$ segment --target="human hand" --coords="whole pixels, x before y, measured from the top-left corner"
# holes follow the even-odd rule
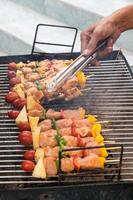
[[[96,47],[98,43],[99,42],[107,38],[109,38],[107,44],[106,48],[102,51],[99,54],[100,57],[103,57],[112,52],[113,46],[113,45],[116,41],[120,35],[121,33],[121,32],[114,22],[108,17],[106,17],[99,22],[89,27],[81,33],[81,51],[84,55],[88,55],[93,52],[93,51]]]

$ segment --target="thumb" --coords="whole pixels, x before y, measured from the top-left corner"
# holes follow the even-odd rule
[[[97,36],[94,34],[92,34],[92,36],[88,44],[86,49],[83,51],[83,55],[88,55],[92,53],[95,49],[99,40]]]

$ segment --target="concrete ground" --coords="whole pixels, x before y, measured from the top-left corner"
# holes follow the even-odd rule
[[[0,42],[1,40],[0,49],[0,55],[26,54],[31,52],[36,25],[40,23],[63,25],[68,25],[78,27],[79,31],[74,51],[80,51],[80,41],[79,34],[80,36],[80,31],[89,25],[100,19],[104,16],[106,16],[110,14],[117,9],[123,6],[131,4],[133,1],[131,0],[119,0],[115,1],[111,0],[101,0],[99,4],[99,0],[92,0],[88,1],[84,0],[47,0],[2,0],[0,3],[1,12],[0,13]],[[52,30],[44,29],[39,34],[39,40],[46,42],[62,43],[69,44],[72,42],[73,32],[67,29],[59,31],[60,30]],[[124,33],[117,43],[117,49],[121,48],[124,52],[130,64],[133,65],[133,31],[129,31],[126,33]],[[53,46],[52,47],[48,46],[43,47],[40,45],[37,47],[42,51],[48,52],[69,51],[69,49],[63,48],[60,49]]]
[[[0,3],[1,12],[0,13],[0,39],[1,43],[0,45],[0,49],[3,53],[12,55],[15,54],[23,54],[30,53],[31,51],[35,29],[38,23],[49,24],[66,25],[63,23],[59,22],[59,21],[45,15],[39,13],[30,8],[20,5],[9,0],[2,0]],[[42,33],[39,33],[39,39],[40,41],[44,41],[46,42],[50,40],[52,42],[58,42],[66,41],[66,43],[70,43],[73,35],[70,30],[63,30],[63,31],[58,33],[58,31],[56,28],[54,32],[50,31],[52,30],[45,30],[40,32]],[[44,51],[49,51],[49,47],[45,47]],[[54,46],[51,50],[55,51]],[[76,47],[78,47],[77,43],[76,42]],[[42,49],[42,46],[38,48]],[[64,49],[61,50],[64,51]],[[4,16],[6,17],[1,17]]]

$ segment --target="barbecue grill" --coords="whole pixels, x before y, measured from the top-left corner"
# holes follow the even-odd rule
[[[100,188],[109,190],[113,190],[113,188],[118,188],[122,193],[122,188],[127,187],[127,183],[132,186],[133,176],[133,164],[132,160],[133,150],[132,146],[133,140],[133,136],[132,132],[133,128],[132,122],[133,114],[133,83],[131,70],[122,53],[118,51],[114,51],[106,60],[101,61],[101,67],[89,67],[84,70],[85,74],[92,74],[94,75],[88,79],[86,87],[90,87],[89,91],[84,91],[84,95],[70,102],[53,102],[49,103],[45,102],[45,107],[56,108],[74,108],[78,106],[82,106],[90,113],[97,116],[99,121],[101,121],[103,126],[103,134],[106,140],[115,141],[116,145],[124,145],[123,158],[121,172],[121,176],[119,181],[113,179],[113,174],[107,171],[108,178],[108,184],[106,180],[101,180],[104,181],[98,184],[96,180],[92,182],[88,182],[81,177],[81,180],[76,181],[74,176],[70,180],[68,179],[60,183],[56,178],[44,180],[33,179],[30,173],[23,172],[20,168],[20,164],[23,159],[23,154],[26,149],[18,143],[18,129],[15,124],[15,122],[7,117],[7,112],[12,109],[10,105],[5,102],[4,97],[8,91],[9,87],[7,73],[7,68],[3,65],[15,60],[15,62],[24,61],[23,62],[35,60],[50,59],[70,59],[78,57],[78,53],[53,54],[35,55],[5,56],[0,58],[1,67],[0,76],[0,102],[1,108],[0,113],[0,119],[1,123],[0,128],[0,164],[0,187],[3,192],[0,194],[8,198],[8,193],[5,192],[12,189],[17,191],[18,195],[18,199],[25,199],[24,196],[28,199],[35,199],[31,195],[29,191],[34,188],[33,192],[40,191],[38,199],[56,199],[62,197],[61,191],[58,195],[58,189],[65,192],[70,189],[70,192],[74,187],[75,195],[81,192],[83,199],[88,198],[88,195],[93,194],[95,189],[99,191],[99,195],[104,195],[100,192]],[[116,156],[116,160],[118,157],[118,151],[113,151],[113,156]],[[21,192],[26,189],[26,194],[21,198]],[[86,193],[90,187],[90,194]],[[116,196],[120,195],[116,190]],[[82,193],[82,189],[86,191],[85,193]],[[68,199],[69,196],[63,197]],[[13,196],[13,191],[10,191]],[[53,187],[55,191],[53,194]],[[47,186],[49,190],[46,190]],[[130,189],[128,186],[128,192]],[[66,195],[72,194],[70,193]]]
[[[110,156],[109,158],[114,160],[114,164],[108,165],[104,172],[102,171],[91,171],[91,173],[77,174],[72,176],[70,175],[65,177],[61,174],[57,177],[51,177],[46,180],[34,179],[31,177],[31,173],[25,172],[20,169],[20,165],[23,158],[23,154],[27,147],[25,147],[18,142],[18,135],[19,131],[13,120],[8,118],[7,112],[12,109],[11,105],[7,104],[4,98],[9,89],[7,73],[8,70],[6,64],[10,62],[24,62],[36,60],[50,59],[75,59],[80,53],[67,53],[47,54],[49,53],[39,54],[8,56],[0,57],[0,66],[1,64],[0,76],[0,145],[0,199],[5,200],[9,199],[30,200],[34,199],[39,200],[70,199],[100,199],[105,200],[120,199],[133,199],[133,157],[133,123],[133,74],[126,60],[121,51],[115,51],[104,60],[100,61],[101,65],[94,67],[90,66],[84,69],[85,74],[88,75],[94,74],[87,81],[86,88],[90,88],[84,91],[84,95],[70,102],[60,101],[61,102],[54,101],[49,103],[47,102],[43,102],[46,108],[53,108],[57,109],[64,108],[75,108],[79,106],[83,106],[87,112],[97,116],[98,120],[101,121],[103,129],[102,130],[105,140],[112,141],[114,149],[109,152]]]

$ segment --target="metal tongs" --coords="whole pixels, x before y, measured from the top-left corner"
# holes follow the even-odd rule
[[[83,69],[89,64],[96,58],[97,58],[97,52],[102,49],[104,49],[107,43],[107,39],[99,43],[98,45],[94,51],[88,56],[86,56],[82,54],[78,57],[66,68],[65,68],[58,73],[52,78],[51,78],[49,82],[46,82],[46,87],[48,92],[53,92],[63,84],[64,84],[64,82],[68,80],[68,79],[73,77],[77,72]]]

